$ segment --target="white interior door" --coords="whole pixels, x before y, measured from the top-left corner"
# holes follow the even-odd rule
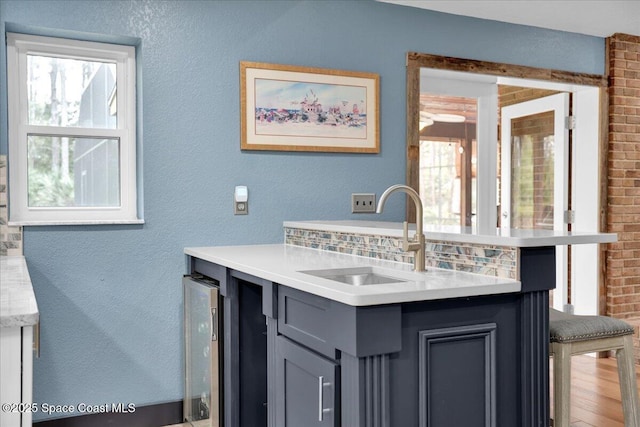
[[[600,189],[601,171],[599,149],[600,119],[600,90],[596,88],[581,88],[573,92],[572,101],[572,114],[575,118],[575,125],[572,132],[571,199],[571,208],[576,214],[571,226],[573,231],[600,232]],[[599,287],[601,270],[598,244],[571,245],[571,301],[575,314],[592,315],[601,314],[600,307]]]
[[[565,212],[568,206],[568,131],[564,123],[569,111],[569,93],[562,93],[501,108],[501,227],[523,229],[549,229],[566,232]],[[554,292],[553,305],[556,309],[563,310],[568,301],[567,285],[568,281],[567,246],[557,246],[556,251],[556,288]]]

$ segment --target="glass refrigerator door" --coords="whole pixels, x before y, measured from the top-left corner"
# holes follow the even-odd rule
[[[185,385],[184,418],[194,426],[218,427],[220,406],[219,384],[218,297],[218,288],[203,282],[186,277],[183,281],[184,287],[185,343]]]

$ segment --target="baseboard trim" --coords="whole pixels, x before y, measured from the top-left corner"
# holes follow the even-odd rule
[[[183,422],[183,401],[176,401],[160,404],[136,407],[135,412],[125,413],[115,413],[111,412],[53,419],[34,422],[32,426],[41,427],[151,427],[158,427],[181,423]]]

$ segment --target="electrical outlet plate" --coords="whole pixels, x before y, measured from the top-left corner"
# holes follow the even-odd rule
[[[234,214],[237,215],[247,215],[248,213],[248,202],[240,202],[234,201]]]
[[[376,197],[375,193],[352,193],[351,198],[351,208],[352,213],[376,213]]]

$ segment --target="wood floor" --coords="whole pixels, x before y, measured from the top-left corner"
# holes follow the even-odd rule
[[[573,356],[572,361],[571,410],[571,427],[625,427],[622,410],[616,360],[614,358],[598,359],[588,356]],[[640,388],[640,366],[636,365],[636,381]]]
[[[598,359],[588,356],[573,356],[572,361],[571,418],[571,427],[625,427],[623,419],[616,360],[614,358]],[[636,378],[640,388],[640,366],[636,365]],[[190,424],[178,424],[170,427],[188,427]]]

